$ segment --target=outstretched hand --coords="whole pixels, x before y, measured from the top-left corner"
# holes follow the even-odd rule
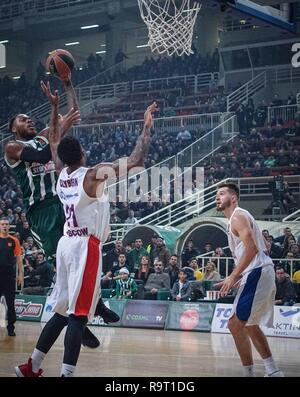
[[[46,96],[51,104],[52,105],[54,106],[58,106],[59,102],[59,99],[58,90],[55,90],[54,95],[52,94],[49,81],[48,80],[47,85],[42,81],[39,83],[41,84],[41,88],[43,92]]]
[[[241,280],[240,278],[235,276],[232,274],[231,274],[222,281],[218,283],[214,284],[214,288],[219,289],[220,289],[220,293],[221,297],[227,296],[229,292],[232,287],[239,287]]]
[[[153,102],[147,109],[144,115],[144,126],[149,129],[153,126],[153,116],[156,111],[158,111],[158,108],[156,102]]]
[[[62,131],[67,131],[75,124],[79,123],[81,120],[80,114],[79,110],[75,110],[74,108],[71,108],[67,114],[63,116],[59,115],[59,123],[61,127]]]

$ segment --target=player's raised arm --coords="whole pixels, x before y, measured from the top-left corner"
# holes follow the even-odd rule
[[[66,89],[67,96],[68,108],[69,109],[68,113],[63,116],[59,115],[58,121],[60,125],[61,131],[61,138],[65,136],[72,126],[80,121],[80,113],[78,109],[78,105],[74,88],[70,80],[66,81],[63,81],[64,85]],[[43,81],[40,81],[41,87],[43,92],[48,99],[51,104],[51,91],[49,81],[46,85]],[[49,129],[43,130],[41,134],[48,137]],[[71,106],[73,103],[74,107]]]
[[[151,132],[151,128],[153,124],[153,116],[157,109],[157,105],[154,101],[147,109],[144,115],[144,126],[142,132],[137,140],[136,145],[131,155],[127,158],[126,157],[119,159],[112,163],[101,163],[90,169],[84,184],[86,193],[91,197],[96,197],[98,187],[104,180],[114,180],[118,177],[121,177],[127,175],[128,170],[142,165],[147,157],[150,144]]]
[[[158,110],[156,102],[153,102],[147,109],[144,115],[144,124],[142,132],[138,138],[134,149],[129,157],[124,157],[115,161],[111,163],[101,163],[93,168],[98,171],[98,179],[101,178],[101,170],[107,168],[112,168],[115,176],[120,177],[126,175],[129,170],[135,167],[143,166],[148,154],[150,144],[151,136],[151,129],[153,125],[153,117],[154,113]],[[120,167],[120,161],[124,162]]]
[[[51,105],[51,113],[49,129],[48,137],[53,162],[54,160],[56,171],[59,173],[63,167],[63,165],[57,154],[57,148],[60,142],[61,138],[61,129],[59,123],[59,116],[58,112],[59,102],[59,95],[57,89],[52,95],[49,84],[48,82],[47,88],[45,85],[43,88],[48,91],[48,98]]]

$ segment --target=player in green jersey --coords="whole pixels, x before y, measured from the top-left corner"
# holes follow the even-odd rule
[[[24,114],[19,114],[10,121],[9,128],[15,139],[7,143],[5,150],[5,160],[7,164],[12,170],[23,193],[23,198],[27,213],[27,217],[33,237],[41,248],[43,249],[47,258],[54,258],[58,242],[63,233],[63,227],[65,219],[64,212],[56,193],[56,184],[57,178],[54,164],[52,160],[48,139],[49,129],[47,128],[39,133],[37,133],[34,123],[28,115]],[[70,79],[63,82],[67,96],[68,107],[69,111],[66,115],[60,117],[59,121],[62,132],[62,138],[69,131],[73,124],[81,120],[75,92]],[[105,322],[115,322],[120,319],[116,314],[108,309],[100,298],[95,315],[101,315]],[[99,340],[86,328],[83,341],[83,344],[90,347],[95,347],[99,346]],[[44,93],[49,98],[50,87],[49,82],[46,86],[42,81],[41,86]]]

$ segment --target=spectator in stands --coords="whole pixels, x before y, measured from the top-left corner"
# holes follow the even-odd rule
[[[113,263],[111,270],[113,276],[117,276],[119,273],[120,269],[124,268],[126,267],[129,271],[130,273],[133,272],[133,268],[131,268],[127,261],[126,254],[124,253],[120,253],[118,257],[118,261]]]
[[[295,302],[296,297],[292,281],[290,279],[286,273],[283,267],[277,267],[276,270],[276,293],[275,300],[274,304],[277,305],[292,306]]]
[[[300,282],[300,270],[297,271],[293,274],[292,281],[299,284]]]
[[[185,126],[183,126],[180,131],[177,135],[177,138],[175,139],[185,141],[190,141],[192,139],[192,135],[191,134],[187,129]]]
[[[212,244],[208,242],[209,243],[206,243],[204,247],[204,251],[202,252],[202,256],[205,256],[207,253],[207,255],[211,255],[212,249],[213,251],[212,246]]]
[[[112,269],[113,265],[118,263],[118,258],[121,253],[126,254],[125,249],[124,249],[122,240],[118,240],[116,241],[113,249],[107,252],[107,253],[103,258],[103,272],[106,273]]]
[[[295,238],[293,235],[291,230],[290,227],[285,227],[283,231],[283,235],[280,236],[274,239],[274,243],[276,244],[277,242],[283,249],[287,249],[288,247],[288,239],[291,237]]]
[[[133,278],[130,277],[129,272],[127,268],[121,268],[119,272],[119,276],[121,277],[116,280],[116,293],[114,297],[114,298],[119,300],[122,299],[132,299],[137,290],[137,286]]]
[[[216,270],[214,262],[210,261],[206,263],[204,275],[203,278],[203,280],[208,281],[206,280],[213,281],[219,281],[221,280],[221,276],[220,275]]]
[[[171,294],[172,300],[177,301],[189,301],[191,298],[191,287],[190,283],[187,278],[188,278],[188,274],[186,270],[182,268],[179,272],[178,277],[178,281],[175,282],[171,290]]]
[[[128,56],[121,50],[123,49],[119,49],[116,55],[115,56],[115,62],[116,64],[121,62],[125,59],[128,59]]]
[[[178,278],[179,269],[178,262],[178,256],[174,254],[171,256],[167,267],[165,267],[164,272],[168,274],[170,279],[170,287],[172,288],[175,282]]]
[[[153,251],[156,247],[156,243],[157,239],[159,236],[155,233],[154,233],[151,238],[151,242],[147,247],[146,249],[150,257],[152,257],[152,253]]]
[[[267,240],[270,235],[269,236],[269,231],[267,229],[263,229],[265,230],[262,230],[262,234],[266,240]]]
[[[292,249],[291,248],[292,246],[296,244],[296,239],[292,236],[290,236],[290,238],[289,236],[285,242],[285,246],[283,251],[283,255],[281,256],[285,257],[287,254],[287,252],[292,252],[294,253]]]
[[[248,102],[245,108],[246,124],[247,132],[251,131],[250,130],[253,126],[254,111],[255,109],[254,105],[253,100],[252,98],[249,98]]]
[[[134,243],[134,248],[129,252],[128,257],[128,262],[131,270],[134,271],[139,268],[139,265],[141,261],[142,256],[148,256],[148,254],[147,250],[143,247],[143,243],[142,239],[138,238],[137,238]]]
[[[239,130],[240,136],[244,136],[246,132],[247,129],[246,114],[245,108],[243,104],[239,104],[236,110],[237,121]]]
[[[284,189],[282,193],[282,203],[286,213],[295,212],[293,211],[297,210],[297,204],[293,196],[293,194],[291,190],[287,181],[284,181],[283,184]]]
[[[125,221],[125,224],[133,225],[137,223],[138,223],[138,221],[136,217],[134,215],[134,211],[130,209],[129,211],[128,209],[128,216]]]
[[[29,224],[26,220],[26,222],[23,222],[22,229],[20,233],[21,239],[21,243],[23,243],[26,239],[27,241],[27,238],[31,236],[30,227],[29,228]]]
[[[290,251],[293,255],[293,259],[299,259],[299,261],[294,261],[293,266],[293,271],[295,271],[300,270],[300,249],[299,244],[293,243],[290,246]]]
[[[169,260],[171,255],[169,250],[165,245],[164,241],[162,237],[158,237],[156,241],[156,246],[153,251],[152,256],[154,260],[157,258],[159,258],[162,262],[165,268],[169,262]]]
[[[144,282],[144,284],[146,283],[150,274],[154,273],[154,269],[151,266],[151,264],[149,256],[145,255],[144,254],[141,258],[140,262],[139,267],[135,272],[135,279],[140,280]]]
[[[23,289],[21,293],[31,295],[43,295],[47,293],[47,289],[51,286],[54,274],[53,268],[50,264],[45,258],[44,253],[38,253],[36,261],[36,267],[34,268],[29,265],[28,268],[30,279],[28,284],[29,286]]]
[[[218,269],[218,273],[219,271],[221,277],[224,278],[231,274],[234,265],[233,260],[219,259],[220,258],[225,258],[226,256],[223,249],[221,247],[217,247],[214,252],[213,257],[213,261],[215,264],[216,269]]]
[[[282,106],[282,100],[280,99],[278,94],[275,94],[273,99],[270,104],[270,107],[273,107]]]
[[[189,263],[189,267],[191,267],[194,271],[194,277],[196,281],[199,281],[203,279],[203,274],[199,267],[197,258],[196,257],[192,257]]]
[[[149,275],[149,276],[144,288],[145,294],[145,299],[149,300],[156,300],[157,298],[157,292],[160,290],[169,291],[170,289],[170,280],[169,275],[163,272],[163,262],[158,259],[154,261],[154,265],[155,273]]]
[[[112,224],[116,224],[121,223],[121,219],[115,214],[113,214],[112,216],[111,214],[110,223]]]
[[[182,266],[186,266],[192,258],[197,256],[199,255],[199,251],[195,248],[194,243],[195,242],[191,239],[187,241],[187,244],[182,253],[181,260],[182,262]]]

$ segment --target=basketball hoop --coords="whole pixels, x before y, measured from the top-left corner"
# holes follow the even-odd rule
[[[161,54],[166,52],[170,56],[176,53],[179,56],[193,54],[192,45],[193,30],[198,13],[201,9],[201,5],[193,0],[138,0],[141,17],[148,27],[149,39],[148,44],[153,52]]]

